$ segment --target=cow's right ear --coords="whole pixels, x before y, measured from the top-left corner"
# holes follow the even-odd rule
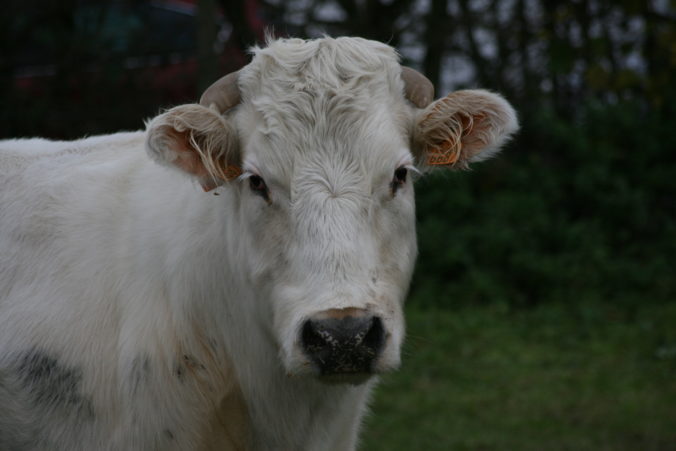
[[[210,191],[226,181],[241,175],[238,139],[235,128],[224,117],[214,110],[198,104],[187,104],[175,107],[154,118],[146,124],[146,149],[151,158],[163,165],[178,169],[196,179],[205,191]]]

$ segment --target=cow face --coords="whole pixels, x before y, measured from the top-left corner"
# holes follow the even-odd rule
[[[400,348],[404,333],[402,307],[412,273],[416,252],[413,180],[420,169],[439,167],[462,167],[495,151],[517,127],[514,111],[500,96],[483,91],[459,91],[420,109],[411,104],[394,51],[385,45],[356,39],[312,41],[278,41],[266,49],[258,49],[254,60],[237,75],[238,106],[224,115],[204,106],[184,104],[154,119],[148,126],[148,149],[154,158],[191,174],[207,191],[226,181],[236,194],[242,259],[241,266],[256,293],[256,314],[270,331],[288,375],[315,375],[326,381],[360,382],[372,375],[398,367],[400,360]]]
[[[399,364],[399,348],[403,336],[402,305],[409,283],[416,252],[413,185],[414,160],[401,129],[384,107],[361,111],[352,118],[331,118],[329,113],[312,124],[285,124],[283,130],[261,127],[241,136],[244,143],[242,209],[241,216],[249,233],[249,265],[256,286],[267,288],[263,297],[270,300],[271,316],[287,371],[292,374],[313,373],[332,379],[358,378],[395,367]],[[260,105],[240,114],[241,123],[247,123],[260,114],[259,107],[268,113],[275,108],[289,108],[288,114],[276,112],[290,122],[297,105]],[[334,97],[326,103],[345,101]]]

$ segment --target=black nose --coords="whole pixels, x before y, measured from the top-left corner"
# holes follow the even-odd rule
[[[355,314],[343,315],[334,313],[342,310],[325,312],[305,322],[302,329],[301,340],[302,346],[306,354],[317,366],[322,374],[370,373],[372,369],[372,365],[384,345],[384,331],[381,319],[376,316],[365,314]]]

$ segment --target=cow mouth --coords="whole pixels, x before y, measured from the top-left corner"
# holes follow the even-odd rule
[[[360,385],[371,379],[374,375],[374,373],[366,372],[347,372],[343,373],[327,373],[321,374],[317,377],[320,382],[331,385],[340,385],[344,384],[355,385]]]
[[[323,382],[329,384],[345,384],[358,385],[363,383],[375,375],[374,366],[377,356],[371,352],[356,351],[353,349],[335,351],[329,355],[324,355],[325,359],[315,356],[314,363],[319,369],[318,379]]]

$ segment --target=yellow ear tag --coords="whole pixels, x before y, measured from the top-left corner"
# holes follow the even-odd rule
[[[431,165],[450,166],[455,164],[459,158],[462,145],[460,140],[456,140],[448,139],[437,146],[427,151],[427,157],[426,164]]]
[[[242,171],[240,167],[232,165],[228,165],[225,169],[223,175],[225,176],[225,180],[228,181],[232,180],[238,177],[242,174]]]

